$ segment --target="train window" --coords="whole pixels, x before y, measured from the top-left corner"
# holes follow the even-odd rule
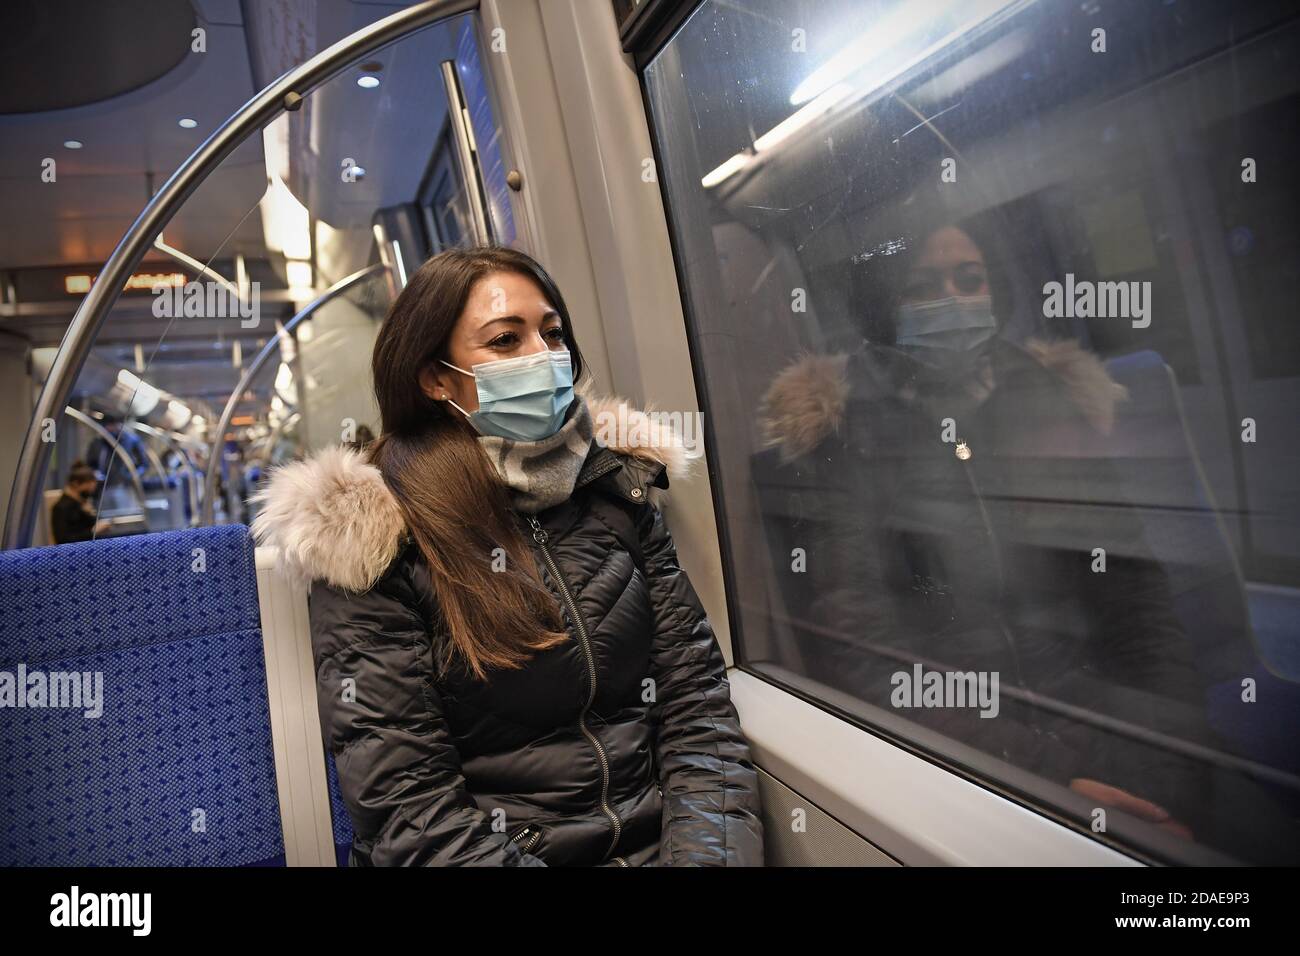
[[[706,0],[647,63],[643,78],[706,414],[734,621],[742,664],[921,754],[1143,858],[1176,862],[1300,863],[1300,522],[1297,340],[1289,317],[1300,294],[1296,189],[1300,22],[1291,3],[1195,4],[1170,0],[934,0]]]

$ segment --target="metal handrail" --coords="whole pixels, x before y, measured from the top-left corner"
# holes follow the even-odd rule
[[[182,251],[165,243],[160,236],[153,244],[153,248],[196,273],[196,280],[206,274],[218,283],[239,303],[244,303],[244,297],[238,286],[233,282],[207,265]]]
[[[269,358],[281,349],[281,337],[278,335],[270,339],[250,364],[227,401],[214,436],[214,448],[223,448],[225,432],[229,426],[240,399]],[[322,306],[361,281],[386,269],[381,262],[366,267],[338,281],[296,314],[281,328],[284,333],[288,333]],[[205,490],[202,503],[200,525],[212,525],[214,518],[215,494],[219,468],[211,467],[211,461],[205,480]]]
[[[3,544],[7,550],[31,543],[44,473],[52,450],[42,439],[42,423],[58,419],[98,333],[130,276],[163,228],[210,173],[244,141],[286,110],[298,110],[304,97],[361,58],[420,29],[477,9],[479,0],[426,0],[367,26],[340,41],[285,74],[257,94],[215,131],[163,185],[125,234],[80,305],[62,341],[35,410],[23,444],[6,515]]]

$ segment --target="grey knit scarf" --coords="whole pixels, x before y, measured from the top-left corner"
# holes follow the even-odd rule
[[[572,494],[576,480],[589,452],[594,433],[593,421],[584,398],[577,394],[566,413],[565,422],[554,435],[535,441],[525,441],[493,436],[478,436],[479,441],[502,479],[510,489],[514,507],[519,512],[532,514],[563,502]]]

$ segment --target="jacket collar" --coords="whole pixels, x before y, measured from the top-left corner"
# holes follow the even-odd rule
[[[259,544],[280,549],[280,568],[302,585],[318,579],[349,591],[365,591],[371,588],[398,555],[407,529],[398,504],[379,472],[359,451],[332,445],[305,459],[276,468],[262,489],[251,499],[262,506],[251,528]],[[591,486],[638,504],[651,500],[652,489],[668,489],[669,481],[689,478],[695,463],[674,431],[618,396],[595,397],[583,389],[597,433],[574,487]],[[611,427],[602,431],[601,422],[618,422],[621,405],[628,406],[621,419],[629,426],[623,433]]]

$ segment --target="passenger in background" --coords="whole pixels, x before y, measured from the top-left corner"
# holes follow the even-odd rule
[[[824,491],[808,508],[804,532],[812,606],[790,609],[791,618],[813,622],[800,641],[813,677],[879,706],[889,707],[899,671],[910,675],[915,667],[999,675],[1002,685],[1202,745],[1210,741],[1202,713],[1204,688],[1171,605],[1166,575],[1145,544],[1142,529],[1107,461],[1103,443],[1126,391],[1109,377],[1101,361],[1074,341],[1027,340],[1022,347],[999,337],[1006,291],[969,227],[949,224],[894,245],[866,262],[857,309],[864,340],[853,354],[803,356],[775,378],[761,409],[768,442]],[[1206,823],[1206,771],[1193,760],[1002,693],[998,716],[988,720],[972,709],[899,709],[901,715],[1069,787],[1098,805],[1117,807],[1184,839]],[[1097,549],[1105,550],[1105,573],[1096,573]]]
[[[54,544],[62,544],[90,540],[104,533],[110,526],[109,521],[97,521],[92,502],[98,483],[95,473],[85,462],[77,461],[72,465],[62,495],[51,508],[51,528]]]
[[[124,430],[122,418],[110,415],[104,417],[101,424],[112,437],[113,441],[129,454],[137,472],[143,472],[147,466],[147,461],[142,440],[135,432]],[[111,477],[114,467],[121,468],[121,464],[114,452],[114,445],[97,434],[88,445],[86,455],[86,464],[95,471],[100,478]]]

